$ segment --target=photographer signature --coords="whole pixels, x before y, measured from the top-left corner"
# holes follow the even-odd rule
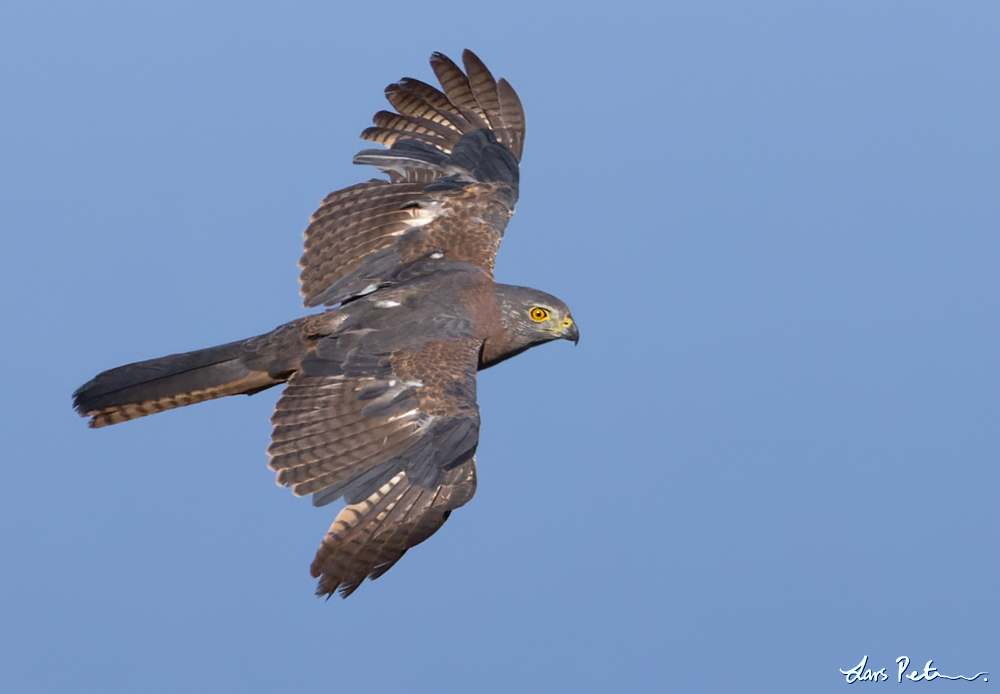
[[[840,670],[841,674],[845,675],[848,684],[859,681],[885,681],[889,679],[885,667],[878,670],[866,668],[868,657],[866,654],[857,666],[848,670]],[[933,660],[928,660],[922,672],[915,670],[905,675],[906,679],[916,682],[922,680],[929,681],[940,678],[951,680],[962,680],[973,681],[982,676],[984,682],[988,681],[987,672],[981,672],[972,677],[962,676],[950,676],[942,674],[932,667]],[[910,663],[910,659],[905,656],[901,656],[894,661],[898,664],[897,682],[901,682]]]

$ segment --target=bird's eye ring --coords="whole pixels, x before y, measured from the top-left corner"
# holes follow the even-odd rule
[[[531,309],[529,314],[532,320],[536,322],[542,322],[549,318],[549,311],[541,307],[536,306]]]

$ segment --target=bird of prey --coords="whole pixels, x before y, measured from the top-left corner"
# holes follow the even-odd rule
[[[381,577],[410,548],[435,534],[452,512],[472,499],[476,486],[476,454],[480,421],[476,395],[476,373],[540,344],[560,338],[577,342],[580,333],[565,303],[542,291],[494,282],[494,260],[518,196],[519,166],[525,135],[524,113],[516,93],[504,79],[496,80],[475,54],[463,52],[464,71],[439,52],[429,60],[442,90],[407,77],[384,91],[395,112],[379,111],[361,137],[386,147],[359,152],[353,163],[377,166],[390,180],[374,179],[329,194],[306,228],[300,278],[305,306],[333,308],[300,318],[259,336],[206,349],[129,364],[101,373],[74,393],[74,408],[96,428],[223,396],[254,393],[287,382],[274,412],[269,467],[277,472],[277,483],[321,506],[343,497],[347,505],[337,514],[310,567],[320,595],[349,595],[367,578]]]

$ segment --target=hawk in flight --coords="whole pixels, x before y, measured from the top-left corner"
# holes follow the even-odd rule
[[[353,163],[377,166],[390,180],[375,179],[329,194],[306,228],[300,278],[306,307],[332,307],[285,324],[264,335],[201,350],[130,364],[103,372],[74,392],[74,408],[97,428],[213,398],[257,392],[287,382],[274,414],[269,467],[277,472],[277,483],[321,506],[343,497],[347,504],[335,518],[310,567],[320,595],[350,595],[366,577],[381,577],[410,548],[436,533],[453,510],[470,501],[477,485],[475,460],[480,420],[476,394],[476,372],[556,338],[578,342],[579,331],[565,303],[542,291],[494,282],[494,260],[518,196],[519,164],[525,136],[525,117],[517,95],[504,79],[496,80],[473,52],[463,52],[464,71],[444,55],[433,53],[430,63],[443,89],[410,78],[388,86],[384,93],[396,112],[380,111],[360,137],[387,147],[360,151]]]

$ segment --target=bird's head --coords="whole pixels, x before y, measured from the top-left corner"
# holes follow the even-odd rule
[[[497,302],[504,331],[504,346],[493,345],[492,353],[483,357],[488,366],[522,352],[531,347],[557,339],[563,339],[579,343],[579,330],[567,305],[552,295],[530,288],[507,285],[496,285]]]

